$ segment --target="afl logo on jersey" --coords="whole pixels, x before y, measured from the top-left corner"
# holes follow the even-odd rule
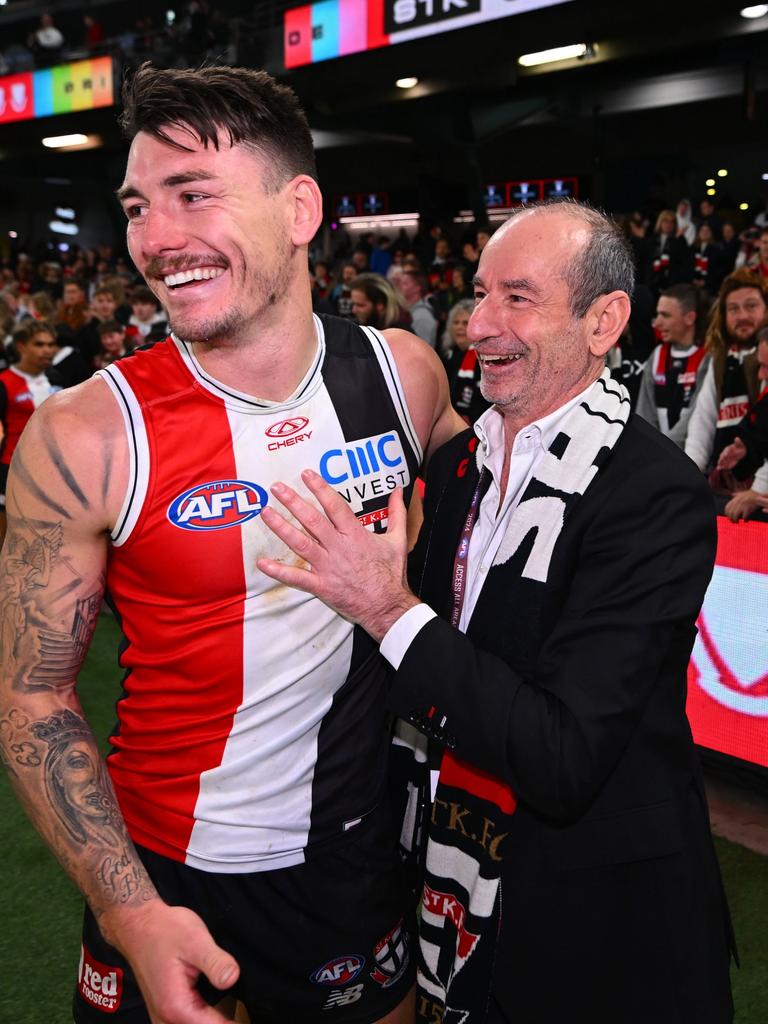
[[[273,424],[265,430],[267,436],[275,438],[283,438],[297,433],[305,428],[309,423],[308,419],[301,417],[296,417]]]
[[[330,960],[311,974],[310,979],[313,983],[338,987],[344,986],[356,978],[362,970],[365,964],[365,958],[355,954],[350,954]]]
[[[240,480],[221,480],[198,485],[189,489],[175,499],[168,508],[167,517],[172,524],[182,529],[198,531],[215,530],[241,525],[259,515],[268,502],[267,492],[257,484]]]

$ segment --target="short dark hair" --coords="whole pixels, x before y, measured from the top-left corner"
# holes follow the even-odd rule
[[[19,326],[12,334],[12,340],[14,345],[25,344],[42,334],[47,334],[55,341],[57,338],[57,332],[55,327],[51,322],[44,320],[30,320]]]
[[[701,306],[698,289],[692,284],[681,283],[672,286],[660,293],[662,297],[667,297],[675,300],[679,303],[683,313],[695,312],[699,314]]]
[[[266,71],[222,66],[207,66],[196,69],[157,69],[146,61],[122,87],[123,111],[118,121],[126,136],[131,140],[140,132],[145,132],[176,148],[187,149],[169,138],[168,128],[185,129],[206,148],[211,145],[218,150],[220,132],[234,145],[241,144],[252,149],[265,158],[264,188],[269,192],[275,192],[299,173],[318,179],[311,132],[305,115],[294,92],[288,87],[278,84]]]
[[[132,291],[130,299],[130,304],[141,303],[153,303],[159,309],[160,303],[156,295],[147,286],[137,286]]]
[[[112,333],[125,333],[127,327],[119,321],[114,319],[110,319],[103,322],[98,325],[97,330],[99,337],[103,337],[105,334]]]

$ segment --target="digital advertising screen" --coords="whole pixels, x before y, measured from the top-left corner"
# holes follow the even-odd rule
[[[700,746],[768,769],[768,523],[755,521],[735,523],[718,516],[718,545],[716,566],[697,625],[699,630],[689,666],[687,711],[695,742]]]
[[[492,183],[485,186],[484,194],[484,202],[486,209],[492,209],[507,206],[507,188],[506,183]]]
[[[358,198],[356,194],[345,194],[334,198],[333,205],[334,215],[338,217],[355,216],[360,215],[360,209],[358,203]]]
[[[107,106],[114,104],[114,78],[112,57],[104,56],[36,71],[31,71],[0,77],[0,123],[19,121]]]
[[[543,183],[539,180],[533,181],[513,181],[508,183],[508,206],[512,207],[523,205],[529,202],[541,200],[543,192]]]
[[[361,193],[359,197],[361,207],[363,214],[374,215],[381,214],[385,214],[389,212],[389,201],[388,194],[384,192]]]
[[[466,27],[542,8],[563,4],[571,0],[320,0],[314,3],[294,7],[284,13],[284,65],[289,69]]]

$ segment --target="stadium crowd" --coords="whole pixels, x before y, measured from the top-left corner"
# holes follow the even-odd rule
[[[735,521],[768,512],[768,462],[755,426],[764,419],[768,390],[768,221],[765,212],[738,234],[732,222],[721,220],[712,203],[704,199],[694,220],[689,200],[681,200],[675,209],[661,209],[654,222],[639,212],[618,218],[632,246],[638,277],[629,325],[608,359],[612,374],[626,384],[636,411],[679,444],[707,476],[714,492],[724,498],[725,513]],[[0,411],[2,487],[15,443],[33,410],[54,391],[78,384],[100,368],[167,334],[167,316],[128,260],[111,244],[89,249],[47,250],[39,260],[22,251],[3,260],[0,269]],[[472,278],[492,230],[486,226],[454,240],[439,224],[415,234],[340,236],[331,255],[314,247],[310,266],[314,312],[338,315],[381,330],[395,326],[413,331],[444,358],[453,405],[470,424],[489,406],[480,391],[480,368],[466,329],[472,310]]]

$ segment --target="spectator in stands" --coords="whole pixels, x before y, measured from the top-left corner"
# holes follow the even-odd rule
[[[657,219],[649,257],[645,270],[645,280],[656,295],[674,284],[691,281],[693,274],[692,262],[689,249],[684,239],[677,235],[677,222],[675,213],[670,210],[662,210]]]
[[[447,372],[452,404],[467,424],[473,424],[477,419],[491,404],[482,395],[480,388],[481,372],[475,349],[471,343],[466,329],[474,307],[474,300],[465,299],[456,303],[449,312],[446,333],[450,346],[447,363]]]
[[[111,274],[104,277],[101,283],[100,287],[107,289],[111,292],[116,303],[114,318],[127,325],[133,311],[126,297],[126,287],[122,278],[115,274]]]
[[[737,268],[737,261],[741,249],[742,243],[732,222],[726,220],[722,226],[722,254],[723,264],[722,262],[723,275],[726,276],[731,273]]]
[[[18,356],[18,362],[0,373],[0,548],[3,542],[6,530],[5,493],[9,465],[21,433],[37,407],[58,389],[51,384],[46,375],[55,351],[55,331],[52,325],[42,322],[30,322],[17,328],[13,335],[13,346]]]
[[[757,248],[751,258],[748,260],[747,265],[754,273],[758,274],[764,279],[768,279],[768,226],[761,229],[757,241]]]
[[[718,241],[722,238],[722,221],[716,211],[715,204],[708,198],[706,197],[701,200],[699,205],[700,215],[697,224],[700,227],[702,223],[707,223],[711,228],[715,239]]]
[[[48,13],[42,13],[39,26],[29,37],[28,45],[33,54],[37,67],[44,68],[52,66],[61,62],[64,38],[60,30],[55,26],[52,16]]]
[[[125,325],[116,320],[112,319],[99,324],[98,331],[101,344],[101,348],[95,360],[96,369],[101,369],[130,354],[133,349],[127,336]]]
[[[468,271],[466,264],[462,263],[457,263],[453,269],[453,276],[452,283],[456,301],[460,301],[464,299],[473,299],[472,275]]]
[[[57,389],[64,389],[76,386],[89,378],[93,371],[93,361],[91,356],[83,353],[80,348],[75,346],[71,337],[57,331],[56,336],[56,349],[47,374],[50,381]]]
[[[352,304],[352,283],[358,275],[355,266],[352,262],[346,262],[342,267],[340,283],[332,290],[330,298],[336,314],[344,318],[355,319]]]
[[[748,411],[758,392],[756,338],[758,331],[764,326],[768,309],[768,283],[743,267],[725,279],[714,307],[706,337],[706,348],[711,360],[700,388],[689,420],[685,451],[702,472],[708,472],[717,465],[721,452],[733,441],[737,425]],[[711,482],[720,490],[716,477]]]
[[[696,238],[696,228],[693,222],[692,215],[692,207],[689,199],[683,198],[678,202],[676,210],[677,232],[678,237],[682,237],[688,246],[693,246]]]
[[[95,361],[101,350],[101,342],[98,327],[105,322],[114,319],[117,305],[115,297],[111,289],[102,285],[93,294],[88,308],[89,320],[73,335],[73,344],[82,354],[89,364],[95,365]]]
[[[365,249],[358,247],[352,252],[351,261],[353,264],[358,275],[370,272],[369,262],[367,253]]]
[[[723,253],[722,246],[715,241],[710,225],[705,222],[699,226],[693,250],[694,272],[693,283],[702,289],[711,299],[716,296],[725,274],[723,270]]]
[[[721,454],[717,468],[723,472],[731,471],[737,480],[750,479],[754,473],[753,485],[748,489],[736,492],[724,509],[726,513],[734,522],[741,518],[748,519],[757,509],[768,513],[768,438],[768,329],[764,328],[757,335],[758,345],[757,354],[760,391],[750,410],[737,427],[735,439]]]
[[[438,321],[432,306],[426,297],[427,291],[427,281],[422,273],[414,269],[405,269],[396,279],[396,287],[411,317],[413,332],[427,342],[431,347],[435,348],[437,343]]]
[[[391,246],[391,240],[386,235],[380,235],[375,246],[372,249],[370,257],[370,267],[371,271],[386,277],[393,262],[393,254]]]
[[[35,286],[34,290],[45,290],[57,301],[61,299],[63,295],[63,285],[62,283],[63,271],[61,264],[55,261],[50,260],[42,263],[39,269],[39,281],[35,282]],[[26,267],[24,273],[30,274],[30,268]]]
[[[145,286],[139,286],[133,290],[130,302],[132,313],[127,325],[127,336],[131,344],[135,346],[161,339],[167,335],[167,318],[165,313],[161,310],[157,299],[152,291]]]
[[[83,14],[83,21],[84,30],[83,35],[83,47],[92,53],[97,51],[101,48],[104,41],[104,32],[102,24],[89,14]]]
[[[393,327],[400,327],[413,330],[410,319],[405,319],[399,304],[397,294],[390,282],[380,275],[368,273],[355,277],[351,283],[351,308],[354,319],[360,324],[382,330]]]
[[[693,399],[705,376],[708,359],[697,330],[701,318],[700,298],[695,287],[689,284],[678,284],[662,293],[658,300],[654,327],[662,342],[652,353],[645,367],[636,406],[636,412],[670,438],[680,447],[684,448]]]
[[[56,314],[56,305],[50,295],[47,291],[40,291],[27,296],[25,301],[27,310],[33,319],[39,320],[54,321]]]
[[[66,328],[71,335],[76,334],[88,321],[89,306],[84,283],[78,279],[73,278],[66,281],[62,289],[62,297],[56,312],[55,322],[58,329]]]

